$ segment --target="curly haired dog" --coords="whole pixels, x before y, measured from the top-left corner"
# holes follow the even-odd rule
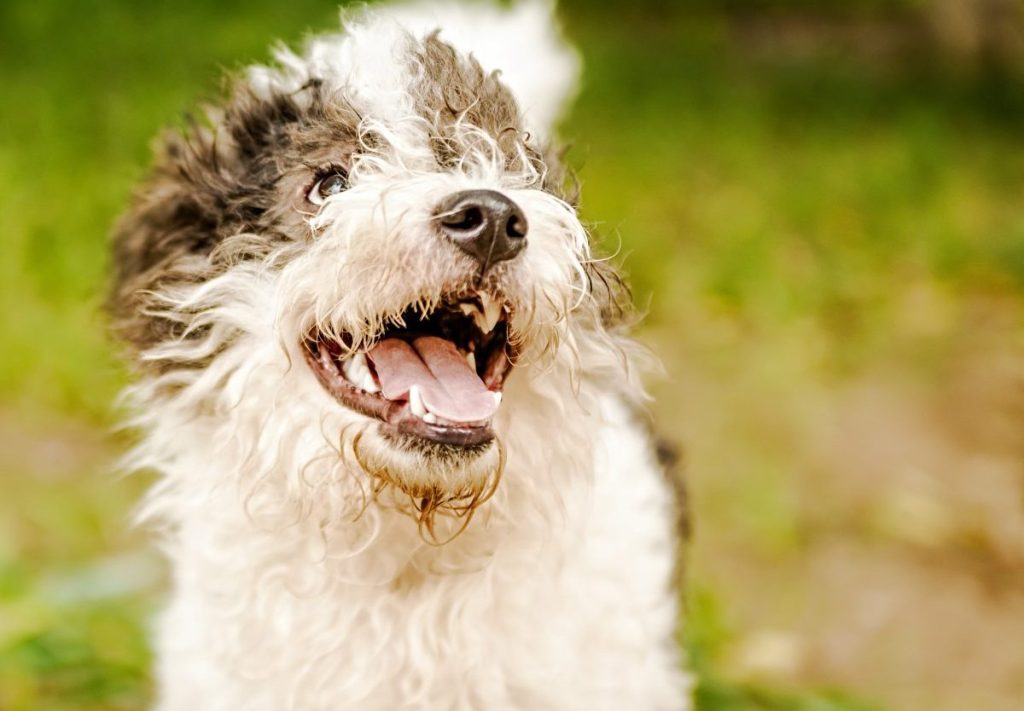
[[[163,140],[155,166],[115,233],[112,315],[140,375],[127,394],[143,436],[128,463],[161,474],[142,506],[142,518],[157,527],[173,569],[173,594],[158,624],[158,708],[163,711],[687,709],[689,685],[675,640],[673,500],[641,411],[640,352],[623,331],[625,295],[615,270],[591,255],[588,233],[578,218],[551,131],[579,73],[576,56],[558,36],[549,2],[528,0],[512,7],[442,4],[374,6],[343,15],[343,32],[312,38],[301,54],[278,48],[275,65],[249,68],[220,109]]]

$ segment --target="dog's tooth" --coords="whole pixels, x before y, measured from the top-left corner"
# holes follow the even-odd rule
[[[342,370],[345,377],[349,382],[364,391],[371,393],[379,392],[380,388],[377,385],[369,368],[365,353],[357,353],[342,363]]]
[[[503,396],[502,392],[498,391],[492,391],[492,395],[494,398],[496,405],[500,405]]]
[[[437,424],[438,420],[437,416],[432,413],[428,412],[422,417],[424,422],[432,424]]]
[[[485,326],[486,322],[486,318],[483,312],[478,310],[474,310],[472,314],[473,321],[477,328],[482,333],[486,333]]]
[[[498,301],[485,297],[483,302],[484,308],[484,325],[480,328],[484,334],[490,333],[494,328],[498,322],[501,316],[502,306]]]
[[[361,382],[361,388],[365,391],[371,393],[377,393],[380,389],[373,376],[367,367],[367,370],[363,372]]]
[[[422,418],[428,413],[422,399],[422,397],[418,385],[414,385],[410,387],[409,396],[410,409],[415,416]]]
[[[470,352],[465,354],[465,358],[470,368],[475,372],[477,368],[476,361],[474,353]]]
[[[355,384],[359,383],[357,366],[354,358],[349,358],[342,362],[342,371],[344,376],[350,383]]]
[[[355,384],[360,384],[364,373],[367,369],[364,354],[358,353],[349,358],[346,362],[348,369],[345,375]]]
[[[361,353],[355,359],[354,368],[354,372],[358,379],[357,381],[363,390],[367,390],[367,382],[372,383],[373,378],[370,372],[367,360],[365,354]]]
[[[471,316],[478,312],[478,309],[476,305],[469,302],[460,302],[459,307],[463,314],[467,316]]]

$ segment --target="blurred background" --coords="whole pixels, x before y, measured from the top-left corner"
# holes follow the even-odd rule
[[[688,555],[685,642],[701,678],[697,706],[704,711],[999,711],[1024,708],[1024,6],[1015,0],[635,0],[631,2],[568,0],[561,8],[567,32],[586,58],[585,85],[565,128],[584,189],[583,210],[626,264],[647,317],[640,336],[662,355],[669,375],[652,383],[661,430],[684,447],[695,533]],[[219,71],[266,59],[269,42],[336,27],[335,3],[312,0],[6,0],[0,4],[0,648],[0,708],[8,711],[123,710],[143,708],[149,695],[146,622],[159,602],[167,573],[142,534],[127,524],[146,477],[117,478],[112,463],[129,436],[117,433],[113,400],[125,377],[108,342],[100,310],[109,227],[147,164],[152,135],[219,90]]]

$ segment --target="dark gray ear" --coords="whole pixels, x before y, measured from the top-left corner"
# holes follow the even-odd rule
[[[280,167],[275,159],[289,135],[290,127],[298,120],[299,108],[289,96],[258,98],[244,90],[239,91],[216,121],[205,125],[192,120],[185,131],[166,134],[159,142],[154,167],[136,192],[131,205],[116,226],[113,239],[113,281],[108,303],[117,335],[136,353],[175,335],[178,324],[146,313],[151,292],[172,284],[194,282],[209,278],[217,266],[209,257],[218,244],[231,235],[256,229],[272,201]]]
[[[193,258],[209,254],[218,239],[224,212],[225,196],[229,189],[227,158],[218,158],[215,143],[208,130],[194,126],[184,135],[168,135],[161,140],[154,168],[137,191],[131,205],[116,225],[113,241],[113,282],[108,304],[116,334],[135,351],[141,351],[173,335],[174,325],[169,321],[144,314],[150,292],[164,286],[197,278],[200,261]]]

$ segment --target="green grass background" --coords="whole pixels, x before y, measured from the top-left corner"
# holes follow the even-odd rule
[[[848,388],[867,379],[890,393],[931,393],[950,378],[967,344],[1020,345],[1024,276],[1024,84],[1006,68],[963,68],[929,54],[875,56],[818,43],[761,42],[737,29],[747,23],[823,12],[810,2],[574,2],[563,8],[568,33],[586,58],[585,86],[565,127],[584,188],[583,210],[626,264],[647,317],[643,335],[663,356],[670,376],[655,387],[662,430],[686,444],[697,525],[689,575],[687,645],[701,676],[697,707],[706,711],[846,711],[894,707],[934,708],[908,678],[893,692],[896,670],[845,674],[815,667],[813,658],[781,671],[742,661],[750,624],[784,625],[820,593],[803,581],[808,553],[838,540],[862,550],[945,551],[962,537],[932,539],[936,529],[879,524],[878,507],[846,511],[841,455],[807,450],[819,423]],[[9,0],[0,5],[0,335],[0,708],[12,710],[141,709],[150,692],[145,624],[158,602],[165,575],[127,520],[145,478],[119,480],[108,473],[123,436],[109,433],[117,418],[110,403],[124,380],[100,314],[109,227],[147,163],[152,135],[218,89],[218,72],[263,59],[273,38],[297,42],[307,30],[335,27],[334,4],[310,0],[268,1]],[[828,5],[831,27],[902,17],[921,4],[879,1]],[[997,547],[983,529],[973,529],[977,556]],[[966,687],[954,707],[982,709]],[[782,572],[758,595],[767,568]],[[941,669],[919,684],[942,684]],[[808,507],[808,496],[837,503]],[[887,429],[885,406],[872,410]]]

